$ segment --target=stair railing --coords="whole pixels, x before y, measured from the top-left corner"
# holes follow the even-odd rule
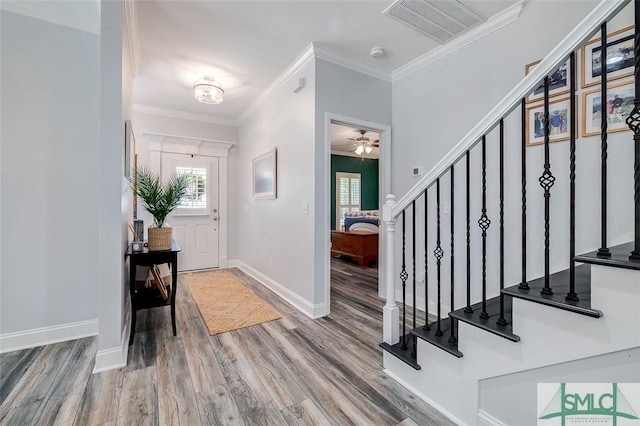
[[[415,329],[416,287],[416,201],[424,205],[425,231],[425,314],[428,313],[428,278],[427,227],[429,191],[435,186],[436,238],[433,254],[436,262],[437,318],[432,324],[426,319],[421,332],[430,334],[435,343],[457,356],[462,356],[457,350],[456,318],[450,317],[443,321],[441,309],[442,280],[441,271],[442,260],[445,255],[440,236],[440,194],[441,178],[448,177],[451,185],[450,250],[451,270],[450,283],[451,311],[455,309],[453,241],[454,171],[464,157],[466,169],[466,246],[467,260],[466,286],[467,292],[466,305],[460,315],[478,315],[478,321],[490,322],[490,316],[487,310],[487,233],[492,224],[487,206],[486,157],[486,136],[499,127],[500,160],[499,199],[500,264],[499,268],[500,290],[504,287],[504,119],[521,106],[522,134],[522,281],[519,288],[528,292],[526,252],[526,160],[525,145],[526,99],[543,81],[544,91],[544,141],[545,159],[543,172],[539,179],[545,198],[545,284],[541,291],[544,296],[554,294],[549,281],[550,271],[549,253],[550,243],[550,195],[556,178],[552,173],[549,155],[550,131],[549,96],[549,76],[569,59],[570,87],[570,192],[571,214],[570,220],[571,287],[566,296],[567,301],[577,299],[574,286],[575,224],[575,115],[576,111],[575,98],[575,51],[600,30],[602,39],[606,41],[606,22],[626,6],[629,0],[607,0],[600,3],[588,15],[449,152],[397,202],[394,195],[387,196],[382,210],[387,232],[386,265],[386,304],[383,310],[383,346],[387,349],[401,341],[400,351],[409,351],[415,360],[416,330],[409,336],[406,332],[406,286],[408,278],[406,259],[406,216],[410,214],[413,226],[411,233],[413,284],[413,325]],[[470,180],[469,159],[471,150],[481,143],[482,171],[482,208],[477,223],[482,235],[482,303],[474,308],[471,304],[470,244],[471,220],[469,205]],[[640,238],[638,234],[640,211],[640,111],[638,98],[636,107],[627,121],[634,131],[635,151],[635,253],[640,254]],[[599,254],[607,257],[606,210],[606,177],[607,137],[605,116],[602,120],[602,242]],[[402,319],[396,301],[396,283],[394,259],[396,219],[402,216],[402,270],[400,274],[403,296]],[[492,328],[507,327],[504,297],[501,293],[499,313]],[[635,54],[637,87],[639,79],[638,50],[639,40],[636,34]],[[606,91],[606,65],[602,69],[602,89]],[[401,326],[404,335],[398,335]],[[520,340],[516,335],[511,340]],[[637,6],[640,0],[635,0]]]

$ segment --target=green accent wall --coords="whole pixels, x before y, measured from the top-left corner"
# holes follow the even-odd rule
[[[336,229],[336,172],[360,173],[361,177],[361,210],[375,210],[379,209],[379,195],[378,186],[379,178],[378,165],[379,161],[376,159],[363,159],[355,157],[335,155],[331,155],[331,229]]]

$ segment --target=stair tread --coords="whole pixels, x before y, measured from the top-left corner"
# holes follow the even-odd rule
[[[449,313],[449,316],[469,324],[473,325],[514,342],[520,341],[520,337],[514,334],[512,328],[512,300],[508,297],[504,297],[504,317],[507,322],[507,325],[498,325],[497,322],[500,317],[500,296],[491,299],[487,299],[486,307],[486,311],[490,318],[481,318],[480,315],[482,311],[482,301],[471,306],[473,312],[469,313],[462,308]]]
[[[634,248],[634,242],[630,242],[619,245],[610,247],[611,257],[607,258],[597,257],[597,251],[591,252],[576,256],[575,260],[579,262],[593,264],[630,269],[640,270],[640,261],[632,260],[628,259],[630,254]]]
[[[440,329],[442,333],[441,337],[436,335],[437,327],[437,321],[431,322],[428,329],[421,327],[412,330],[411,334],[459,358],[463,356],[462,352],[459,351],[457,347],[457,343],[453,343],[449,341],[451,327],[454,320],[451,317],[447,318],[441,319]]]
[[[529,281],[529,290],[523,290],[517,285],[503,289],[503,294],[573,312],[589,316],[598,318],[602,316],[602,312],[591,307],[591,283],[590,281],[591,273],[589,265],[576,266],[575,282],[576,280],[576,292],[579,298],[578,302],[566,300],[565,297],[569,291],[569,270],[561,271],[550,275],[550,287],[554,294],[550,295],[544,295],[540,293],[544,285],[544,277]]]
[[[414,342],[415,338],[410,334],[406,334],[407,345],[407,349],[403,350],[401,347],[402,343],[402,335],[400,338],[400,342],[393,345],[388,344],[384,342],[379,345],[382,348],[391,354],[407,364],[416,370],[420,370],[421,366],[417,362],[416,357],[412,355]]]

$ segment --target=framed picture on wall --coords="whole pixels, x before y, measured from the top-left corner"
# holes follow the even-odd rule
[[[569,92],[569,90],[571,76],[569,72],[569,62],[568,60],[552,73],[549,76],[549,95],[550,97],[563,95]],[[544,85],[542,82],[533,92],[532,94],[527,97],[527,103],[538,101],[543,99],[544,95]],[[525,65],[525,76],[529,74],[541,60],[536,61]]]
[[[550,142],[558,142],[570,139],[570,127],[568,121],[571,115],[570,104],[570,97],[565,97],[552,100],[549,104],[549,138]],[[527,108],[526,119],[526,145],[529,146],[544,144],[544,104],[540,103]]]
[[[275,199],[277,196],[277,150],[274,146],[272,150],[253,159],[253,195],[254,199]]]
[[[633,109],[635,97],[635,88],[634,81],[632,80],[612,85],[607,86],[607,102],[605,103],[607,114],[607,133],[611,133],[630,130],[625,121]],[[601,135],[602,111],[602,106],[601,91],[597,89],[582,93],[582,114],[583,118],[582,127],[582,136]]]
[[[634,59],[634,26],[630,26],[607,35],[606,59],[607,69],[607,80],[609,81],[629,76],[633,74]],[[582,71],[582,86],[583,88],[595,85],[599,83],[601,78],[601,58],[602,54],[601,39],[597,38],[586,43],[581,49]]]

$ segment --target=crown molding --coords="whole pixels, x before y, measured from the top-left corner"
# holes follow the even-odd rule
[[[0,3],[0,8],[7,11],[71,28],[99,35],[101,30],[100,11],[100,2],[97,0],[85,0],[71,3],[83,3],[87,7],[80,8],[68,7],[69,3],[52,1],[10,1],[2,0]],[[95,9],[89,7],[92,3]]]
[[[139,32],[137,22],[137,12],[135,0],[123,0],[124,10],[124,16],[126,29],[128,37],[129,51],[129,58],[130,60],[132,77],[135,78],[139,75],[138,71],[140,62],[139,39]]]
[[[261,106],[266,102],[295,75],[314,58],[314,45],[312,43],[268,86],[249,106],[239,117],[236,121],[237,125],[241,124],[243,122]]]
[[[398,68],[393,71],[391,81],[395,82],[427,66],[472,43],[484,37],[518,19],[526,2],[522,0],[490,18],[485,22],[460,35],[449,42],[434,49]]]
[[[235,127],[239,124],[236,121],[208,115],[189,112],[140,104],[134,104],[133,108],[135,112],[145,113],[163,116],[173,118],[183,119],[209,123]]]
[[[315,58],[325,60],[349,69],[377,78],[391,83],[391,73],[374,68],[362,62],[346,57],[335,51],[324,46],[319,45],[315,43],[312,43],[313,47],[313,51]]]
[[[262,105],[266,102],[307,64],[314,59],[322,59],[361,73],[390,82],[391,82],[391,75],[389,73],[375,69],[361,62],[347,58],[332,50],[312,42],[255,100],[239,117],[236,122],[238,125],[242,123]]]

